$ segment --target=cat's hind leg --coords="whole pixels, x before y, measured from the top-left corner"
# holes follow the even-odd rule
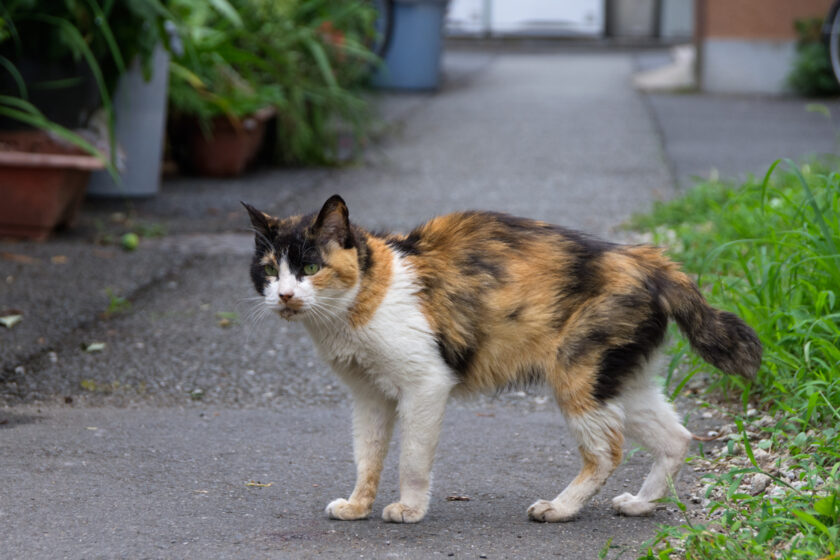
[[[628,437],[640,443],[654,455],[654,463],[642,486],[636,495],[625,493],[613,499],[613,508],[619,513],[630,516],[646,515],[651,513],[657,505],[655,501],[667,495],[672,480],[677,474],[685,459],[691,439],[691,434],[680,422],[672,405],[666,400],[662,390],[650,376],[641,375],[636,379],[632,380],[617,398],[625,412],[625,431]]]
[[[571,520],[601,487],[621,460],[623,440],[622,428],[623,424],[623,416],[620,408],[609,404],[596,404],[586,410],[569,411],[568,407],[563,407],[567,424],[578,443],[583,465],[577,477],[557,496],[552,500],[539,500],[529,507],[528,514],[532,520],[544,522],[559,522]]]

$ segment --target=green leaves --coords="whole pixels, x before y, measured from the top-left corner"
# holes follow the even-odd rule
[[[350,130],[360,139],[370,122],[367,105],[357,91],[377,59],[366,46],[367,39],[373,36],[374,9],[371,3],[354,0],[343,2],[320,0],[297,0],[289,2],[267,2],[263,0],[217,0],[207,3],[184,0],[173,0],[170,5],[178,20],[184,21],[178,33],[184,45],[184,55],[175,57],[171,66],[170,102],[173,112],[196,117],[209,129],[210,120],[223,114],[234,121],[267,106],[275,107],[277,115],[277,162],[332,163],[338,152],[338,130]]]

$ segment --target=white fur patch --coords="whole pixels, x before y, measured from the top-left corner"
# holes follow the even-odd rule
[[[322,356],[342,377],[364,375],[373,381],[384,394],[394,399],[410,388],[430,384],[451,387],[456,381],[440,355],[428,322],[423,314],[416,294],[418,289],[414,273],[396,254],[393,261],[391,282],[385,296],[368,323],[355,329],[347,322],[347,314],[359,287],[347,293],[354,298],[330,296],[337,299],[333,304],[341,307],[335,317],[323,321],[308,315],[304,322]]]

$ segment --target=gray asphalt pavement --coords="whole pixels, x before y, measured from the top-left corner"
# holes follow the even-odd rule
[[[373,519],[361,522],[331,522],[321,513],[327,502],[350,493],[353,475],[347,392],[318,359],[302,328],[273,319],[255,321],[247,268],[252,243],[239,199],[280,215],[313,210],[336,191],[347,199],[352,219],[369,228],[407,229],[436,214],[467,208],[499,210],[544,219],[620,240],[616,227],[632,214],[676,193],[675,179],[712,166],[735,173],[784,155],[796,158],[834,149],[834,128],[815,123],[801,100],[750,100],[701,96],[641,96],[628,85],[637,60],[631,51],[539,49],[451,50],[445,56],[446,83],[438,94],[383,95],[377,100],[389,132],[356,165],[334,170],[262,170],[236,180],[179,179],[166,181],[159,196],[142,202],[87,202],[77,227],[43,244],[0,242],[0,309],[21,311],[23,323],[0,331],[0,558],[295,558],[324,557],[594,558],[611,538],[613,553],[630,557],[661,523],[679,522],[674,509],[663,508],[644,520],[613,516],[608,505],[613,495],[637,489],[648,466],[645,452],[633,453],[577,521],[556,526],[529,522],[524,510],[537,498],[553,497],[576,473],[579,459],[554,404],[537,390],[451,403],[436,464],[432,508],[426,520],[417,526],[386,525],[377,514],[397,494],[395,452],[389,457]],[[167,232],[130,253],[92,241],[121,231],[126,214],[136,224]],[[729,130],[753,130],[782,113],[786,115],[779,129],[791,138],[783,154],[767,134],[755,136],[748,149],[738,134],[721,135],[710,122],[722,114]],[[83,351],[93,342],[105,343],[100,352]],[[447,501],[450,496],[468,496],[469,501]]]
[[[354,468],[349,442],[349,406],[299,407],[290,402],[286,406],[244,410],[226,407],[112,409],[90,408],[36,410],[28,406],[4,414],[2,469],[6,482],[0,507],[4,558],[384,558],[480,558],[594,558],[610,537],[620,549],[635,549],[658,523],[679,519],[665,510],[648,519],[617,517],[610,512],[609,498],[634,487],[645,459],[638,454],[625,464],[576,522],[561,525],[531,523],[524,512],[536,497],[553,495],[571,476],[577,448],[566,439],[559,414],[549,405],[538,410],[490,404],[453,407],[447,414],[438,456],[430,513],[422,523],[413,526],[386,524],[377,516],[383,507],[397,498],[396,448],[390,454],[372,519],[358,522],[331,521],[322,513],[326,504],[352,490]]]

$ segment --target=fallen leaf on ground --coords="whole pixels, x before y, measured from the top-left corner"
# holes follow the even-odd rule
[[[103,342],[93,342],[83,346],[85,352],[91,353],[104,351],[103,350],[106,348],[107,344]]]
[[[446,501],[470,501],[470,497],[463,495],[451,495],[446,497]]]
[[[254,481],[249,481],[245,483],[245,485],[251,487],[259,487],[264,488],[273,486],[273,482],[269,483],[262,483]]]
[[[38,264],[41,262],[40,259],[26,255],[14,253],[6,252],[2,252],[0,255],[3,259],[13,262],[24,264]]]
[[[8,315],[0,316],[0,324],[9,329],[10,329],[23,320],[23,316],[20,314],[12,314]]]
[[[68,258],[64,255],[55,255],[51,257],[51,262],[54,264],[65,264],[68,262]]]
[[[216,313],[217,320],[217,325],[221,327],[226,328],[231,326],[238,322],[238,314],[234,312],[227,312],[224,311]]]

